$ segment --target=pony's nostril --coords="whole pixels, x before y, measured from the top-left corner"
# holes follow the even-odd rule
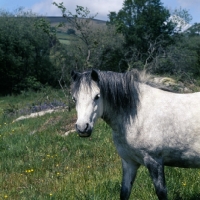
[[[86,132],[87,132],[89,128],[89,124],[87,122],[85,125],[81,125],[75,124],[75,127],[78,132],[83,132],[81,133]]]
[[[87,122],[86,125],[85,131],[87,131],[87,130],[89,126],[89,124]]]

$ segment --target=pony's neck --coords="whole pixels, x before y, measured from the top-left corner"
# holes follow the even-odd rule
[[[132,109],[134,110],[127,112],[125,109],[124,111],[121,107],[117,112],[115,107],[112,107],[112,105],[106,104],[104,104],[104,111],[102,117],[102,118],[113,130],[118,132],[119,130],[123,129],[124,123],[126,120],[126,123],[131,121],[130,120],[134,118],[136,114],[135,109]]]
[[[132,95],[131,100],[130,102],[129,100],[130,105],[122,105],[124,106],[118,105],[117,107],[115,106],[117,105],[112,103],[114,102],[106,100],[109,98],[104,98],[103,105],[103,113],[102,118],[113,130],[117,130],[125,128],[124,125],[124,124],[128,124],[135,120],[137,117],[137,113],[138,109],[140,106],[140,99],[142,98],[143,92],[143,88],[146,87],[144,88],[148,87],[148,91],[151,87],[145,84],[137,82],[136,81],[132,89],[128,95]]]

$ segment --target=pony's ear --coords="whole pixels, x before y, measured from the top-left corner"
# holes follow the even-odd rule
[[[80,75],[80,73],[76,72],[73,70],[71,72],[71,76],[74,82]]]
[[[91,73],[91,77],[93,81],[98,82],[99,80],[99,76],[97,71],[93,69]]]

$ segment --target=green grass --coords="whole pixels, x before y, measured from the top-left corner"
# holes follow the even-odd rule
[[[69,40],[59,39],[60,43],[67,45],[71,44],[70,43],[70,41]]]
[[[62,112],[50,114],[37,118],[24,120],[12,123],[16,116],[6,117],[2,114],[8,103],[12,105],[16,103],[19,108],[43,98],[44,93],[31,93],[25,97],[24,95],[3,97],[0,98],[0,106],[2,111],[0,117],[0,199],[29,200],[67,200],[65,199],[74,200],[115,200],[119,198],[121,179],[121,163],[114,146],[112,139],[111,130],[103,121],[99,120],[96,125],[93,133],[90,138],[80,138],[75,132],[67,136],[63,136],[65,132],[73,126],[76,115],[74,110],[71,112]],[[182,169],[165,167],[169,199],[178,200],[195,200],[200,199],[200,169]],[[157,200],[152,183],[146,168],[141,167],[135,181],[130,199],[141,200]],[[54,95],[63,98],[61,93],[50,92],[49,96],[53,98]]]
[[[77,39],[77,37],[73,35],[69,35],[63,32],[59,32],[56,34],[60,42],[63,44],[69,45],[71,42],[72,41],[76,41]]]

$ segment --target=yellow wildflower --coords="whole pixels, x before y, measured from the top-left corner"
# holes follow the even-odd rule
[[[181,183],[183,184],[181,185],[186,186],[186,183],[184,182]]]
[[[29,169],[24,171],[27,173],[30,173],[34,171],[33,169]]]

